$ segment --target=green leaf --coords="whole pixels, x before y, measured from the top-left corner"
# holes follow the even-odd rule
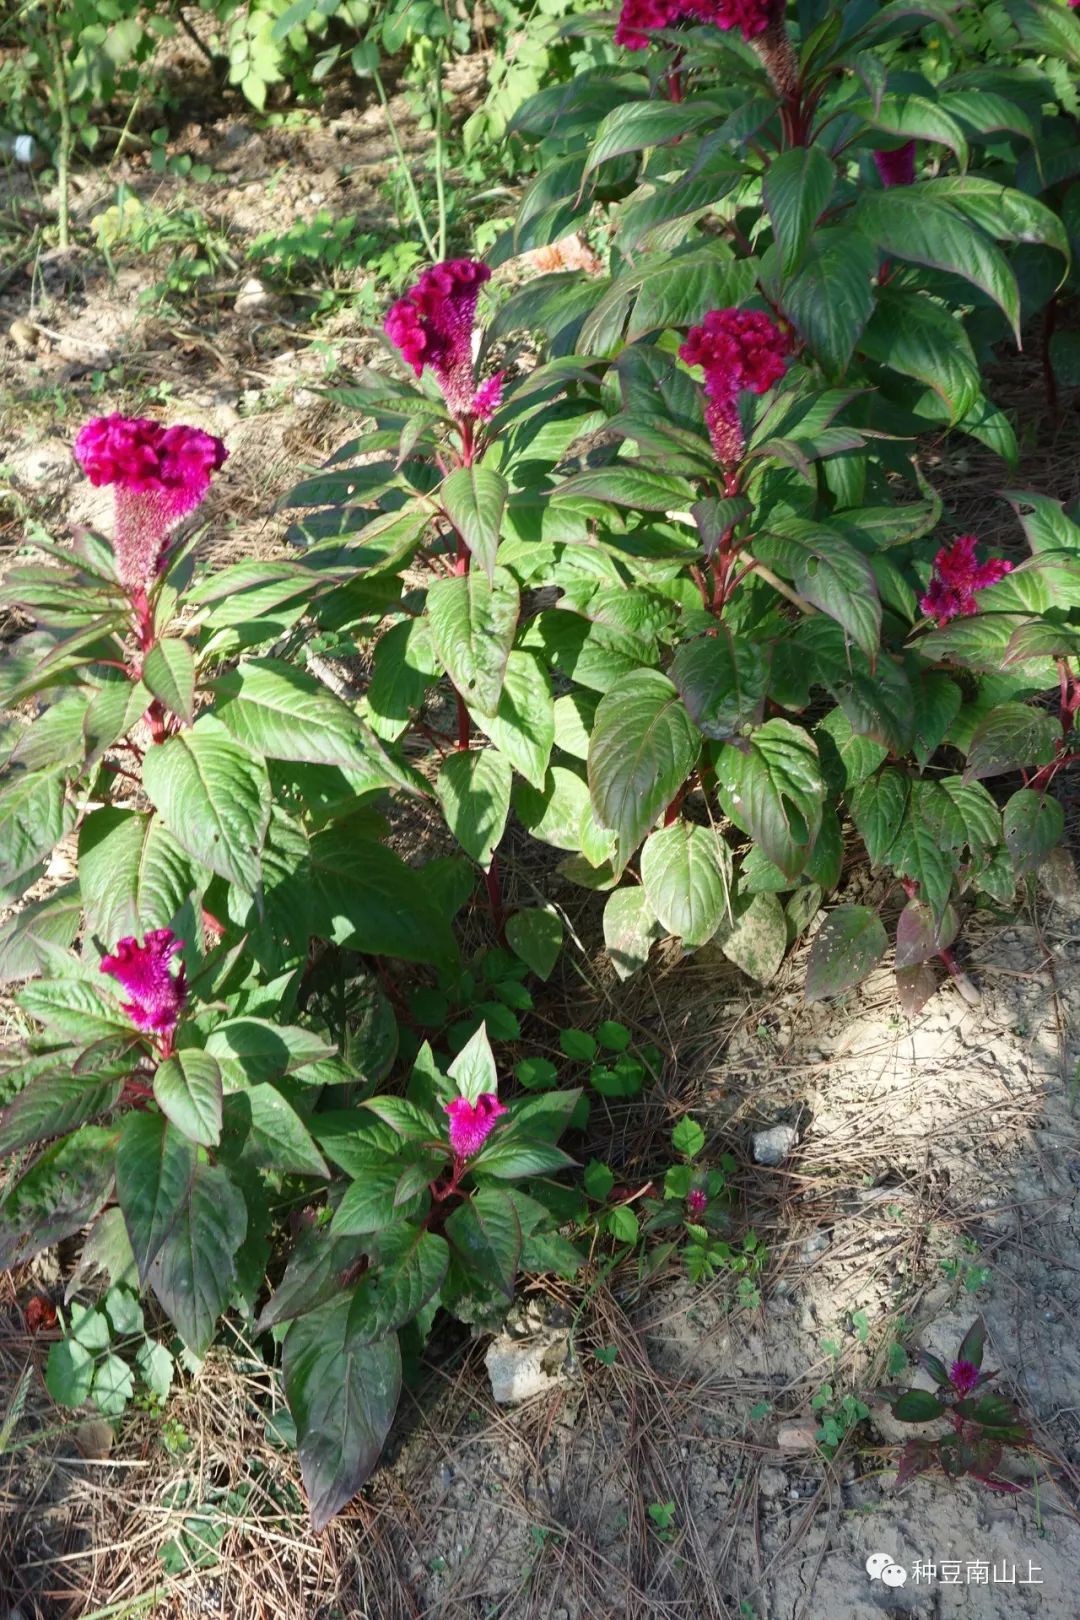
[[[451,831],[467,854],[486,870],[490,867],[497,846],[503,835],[509,810],[512,775],[512,765],[496,748],[458,750],[448,755],[441,765],[436,784],[436,793]]]
[[[222,1117],[222,1079],[218,1063],[208,1053],[195,1050],[183,1050],[159,1065],[154,1076],[153,1087],[155,1099],[164,1114],[191,1141],[214,1147],[220,1140]]]
[[[108,1354],[98,1363],[95,1370],[92,1393],[94,1402],[105,1417],[120,1417],[134,1395],[134,1382],[131,1370],[121,1358],[114,1354]]]
[[[1053,759],[1062,736],[1059,721],[1048,712],[1019,702],[1008,702],[999,705],[986,714],[975,728],[968,750],[964,781],[972,782],[1020,768],[1047,764]]]
[[[42,1074],[31,1080],[0,1113],[0,1155],[6,1155],[25,1145],[65,1134],[99,1114],[110,1111],[119,1099],[125,1080],[114,1072],[102,1078],[62,1072]]]
[[[113,1155],[117,1139],[117,1131],[88,1125],[50,1145],[17,1180],[9,1184],[0,1207],[0,1268],[7,1269],[22,1263],[85,1225],[97,1214],[108,1198],[113,1182]]]
[[[688,949],[696,949],[713,936],[728,910],[732,867],[730,850],[714,829],[680,819],[650,835],[642,850],[640,866],[642,881],[650,905],[658,920],[670,933],[680,936]]]
[[[472,556],[484,570],[489,581],[493,581],[496,555],[508,491],[506,480],[497,472],[481,465],[456,469],[444,481],[439,491],[439,497],[450,521],[463,538]]]
[[[474,1162],[475,1170],[502,1180],[545,1175],[574,1165],[575,1160],[552,1143],[520,1139],[510,1134],[504,1134],[490,1139]]]
[[[578,851],[582,846],[582,831],[585,820],[593,820],[588,786],[575,770],[556,764],[548,770],[542,792],[519,785],[514,794],[515,809],[521,822],[536,838],[557,848]]]
[[[905,1392],[893,1402],[892,1412],[895,1418],[903,1422],[925,1422],[945,1416],[945,1409],[938,1397],[928,1391],[913,1389]]]
[[[497,1071],[485,1025],[481,1024],[446,1071],[455,1084],[456,1093],[474,1103],[483,1094],[496,1094],[498,1090]]]
[[[615,1183],[615,1175],[606,1164],[594,1159],[585,1166],[583,1181],[585,1189],[589,1197],[601,1203],[606,1200]]]
[[[924,384],[937,394],[948,411],[949,421],[955,424],[967,416],[982,398],[983,388],[978,363],[967,334],[953,312],[910,288],[894,293],[887,288],[880,293],[876,310],[860,340],[859,348],[868,357]]]
[[[125,1116],[116,1153],[116,1193],[124,1218],[142,1284],[146,1284],[152,1264],[173,1224],[178,1220],[189,1194],[198,1164],[197,1146],[163,1116],[147,1113],[131,1113]]]
[[[918,900],[909,900],[897,921],[895,963],[898,974],[916,967],[931,959],[953,942],[959,929],[959,919],[953,906],[947,905],[940,920],[935,918],[929,906]]]
[[[232,1095],[224,1103],[224,1119],[230,1157],[239,1157],[266,1169],[306,1176],[329,1177],[329,1170],[300,1115],[272,1084],[262,1083]]]
[[[1062,805],[1049,795],[1024,788],[1014,793],[1004,806],[1003,821],[1005,843],[1018,874],[1023,875],[1038,869],[1052,849],[1060,843],[1064,835],[1065,819]]]
[[[156,643],[147,655],[143,663],[141,675],[142,682],[153,696],[161,701],[167,709],[190,725],[194,722],[195,666],[193,654],[187,642],[177,637],[169,637]]]
[[[57,1404],[73,1408],[79,1407],[88,1399],[94,1379],[94,1358],[90,1351],[72,1339],[62,1339],[51,1347],[45,1368],[45,1381],[49,1394]]]
[[[146,1339],[136,1353],[136,1365],[142,1380],[149,1392],[160,1402],[165,1402],[170,1392],[175,1370],[175,1363],[173,1357],[165,1346]]]
[[[334,1050],[320,1035],[301,1027],[276,1023],[252,1016],[227,1019],[217,1025],[205,1039],[206,1053],[219,1065],[226,1090],[242,1090],[262,1082],[276,1080],[333,1056]]]
[[[251,891],[257,887],[261,874],[261,853],[270,819],[270,785],[264,763],[231,739],[220,724],[204,716],[191,728],[148,750],[143,763],[143,786],[169,832],[188,853],[225,879]]]
[[[705,248],[663,257],[658,267],[643,275],[632,271],[629,281],[631,287],[640,282],[624,338],[631,345],[652,332],[692,325],[706,310],[739,305],[752,295],[755,279],[753,261],[720,256],[715,240]],[[596,349],[608,353],[613,346],[601,331],[596,331]],[[580,340],[584,346],[592,340],[593,324],[586,322]],[[612,290],[614,297],[618,298],[625,280],[621,277]]]
[[[298,1453],[315,1532],[320,1532],[357,1492],[373,1470],[390,1429],[400,1393],[401,1359],[396,1334],[352,1349],[349,1334],[350,1295],[343,1293],[293,1322],[283,1345],[283,1376],[286,1399],[296,1424]]]
[[[707,738],[726,741],[760,723],[768,681],[768,659],[760,644],[748,638],[735,636],[721,623],[715,633],[682,644],[677,650],[669,671],[671,680],[681,695],[691,719]]]
[[[515,649],[509,653],[497,711],[494,716],[485,716],[476,711],[473,717],[479,727],[526,780],[539,791],[543,790],[555,736],[555,711],[549,679],[539,659],[532,653]]]
[[[506,925],[506,940],[512,950],[545,982],[550,976],[562,948],[563,938],[562,921],[552,907],[533,907],[514,912],[508,919]]]
[[[808,147],[793,147],[776,157],[766,171],[762,185],[764,205],[771,221],[784,272],[789,275],[798,264],[815,225],[830,201],[836,178],[833,164],[822,146],[815,145]]]
[[[804,731],[784,719],[772,719],[752,733],[744,749],[725,743],[717,764],[718,789],[725,812],[758,842],[768,858],[788,877],[795,878],[805,866],[821,825],[825,788],[815,742]]]
[[[687,1116],[682,1119],[674,1128],[672,1134],[672,1145],[675,1151],[689,1158],[695,1158],[705,1145],[705,1132],[699,1124]]]
[[[753,896],[748,903],[738,908],[733,923],[724,926],[718,936],[718,942],[725,955],[745,973],[762,984],[768,983],[775,977],[787,949],[787,927],[783,908],[775,894],[765,892]]]
[[[910,791],[910,779],[895,767],[887,766],[876,775],[862,780],[847,796],[852,818],[874,867],[880,866],[892,850],[906,813]]]
[[[276,759],[333,766],[359,775],[355,792],[405,784],[399,768],[389,759],[378,739],[342,700],[311,675],[274,659],[246,660],[215,680],[215,713],[225,728],[247,750]]]
[[[632,673],[600,701],[589,752],[588,775],[593,810],[600,824],[615,831],[619,840],[617,866],[620,870],[662,811],[670,804],[697,761],[701,742],[676,688],[660,671],[643,669]]]
[[[985,1347],[986,1327],[983,1318],[978,1316],[967,1331],[958,1349],[957,1359],[969,1362],[977,1368],[982,1368]]]
[[[947,831],[942,819],[943,801],[957,814],[946,794],[932,782],[916,781],[912,785],[903,821],[889,855],[889,862],[898,874],[917,881],[919,897],[928,903],[936,919],[943,917],[951,895],[956,843],[945,835]]]
[[[716,116],[716,104],[703,98],[697,101],[674,104],[666,100],[632,101],[616,107],[600,119],[584,172],[585,177],[605,162],[629,152],[665,145],[682,137]]]
[[[522,1234],[516,1206],[511,1195],[501,1188],[482,1187],[450,1214],[445,1225],[446,1235],[467,1273],[497,1288],[507,1299],[511,1299],[521,1250]]]
[[[953,153],[961,167],[966,167],[968,159],[968,145],[962,129],[940,103],[923,96],[906,94],[884,94],[876,108],[873,102],[856,101],[849,109],[852,116],[864,120],[873,129],[903,140],[915,139],[945,146]]]
[[[133,1037],[134,1030],[118,1003],[107,994],[104,987],[85,978],[39,979],[26,984],[17,994],[17,1003],[23,1010],[46,1025],[52,1035],[61,1035],[72,1041],[86,1045],[111,1037]]]
[[[780,307],[830,377],[842,377],[874,307],[873,278],[877,272],[878,256],[872,244],[847,227],[829,227],[818,232],[810,242],[796,276],[781,290]]]
[[[662,474],[633,463],[616,463],[576,474],[557,486],[553,494],[558,497],[571,496],[609,502],[615,505],[661,512],[682,509],[689,505],[692,498],[692,488],[687,480]]]
[[[310,908],[312,932],[343,947],[367,954],[392,956],[419,962],[444,962],[456,959],[456,946],[447,918],[426,885],[422,873],[410,867],[389,848],[368,838],[359,839],[346,822],[331,827],[311,838],[309,868],[296,879]]]
[[[20,771],[12,774],[0,790],[0,890],[6,888],[50,853],[76,822],[76,806],[66,798],[66,784],[63,774]]]
[[[647,963],[652,944],[662,936],[663,931],[643,886],[620,888],[611,893],[605,905],[603,923],[605,944],[617,976],[625,981]]]
[[[869,660],[875,658],[880,643],[882,611],[876,581],[868,560],[837,530],[826,525],[788,517],[762,533],[770,549],[759,543],[757,549],[783,572],[790,572],[796,588],[807,600],[838,622]]]
[[[171,924],[196,885],[191,859],[155,813],[148,814],[107,806],[90,813],[80,827],[78,847],[79,883],[86,911],[88,929],[110,948],[124,936],[144,937],[147,931]]]
[[[360,1177],[349,1185],[336,1211],[330,1229],[334,1239],[380,1232],[396,1220],[414,1219],[423,1212],[424,1194],[416,1194],[397,1204],[395,1200],[403,1169],[400,1161],[383,1164],[371,1164],[363,1169]]]
[[[505,568],[495,567],[491,582],[480,570],[470,570],[466,576],[437,580],[428,591],[427,610],[434,647],[458,693],[483,715],[494,716],[498,710],[507,663],[518,620],[519,592],[512,575]]]
[[[380,1234],[371,1264],[355,1288],[348,1314],[347,1343],[350,1350],[376,1342],[392,1331],[412,1321],[441,1288],[449,1265],[449,1251],[446,1241],[440,1235],[404,1223]]]
[[[857,225],[869,240],[891,257],[921,264],[960,276],[980,289],[1001,308],[1019,345],[1020,339],[1020,298],[1015,275],[1001,250],[959,211],[924,194],[915,196],[905,187],[891,187],[887,191],[863,193],[856,214]]]
[[[812,943],[807,965],[805,992],[807,1001],[814,1002],[842,994],[856,985],[870,973],[884,955],[888,944],[887,935],[879,917],[867,907],[856,905],[834,907],[826,916]]]
[[[199,1162],[186,1188],[185,1196],[149,1268],[149,1283],[188,1348],[202,1356],[213,1338],[218,1316],[229,1300],[236,1276],[236,1256],[247,1234],[248,1216],[244,1198],[223,1168]]]

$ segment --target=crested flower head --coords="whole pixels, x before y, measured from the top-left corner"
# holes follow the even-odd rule
[[[508,1111],[493,1092],[479,1095],[475,1102],[460,1096],[443,1105],[449,1117],[449,1135],[450,1145],[456,1159],[461,1160],[470,1159],[478,1153],[500,1117]]]
[[[953,1362],[949,1370],[949,1381],[952,1387],[957,1394],[964,1396],[971,1392],[979,1382],[980,1374],[979,1369],[972,1362],[965,1360],[958,1360]]]
[[[748,41],[765,32],[769,25],[773,8],[771,0],[624,0],[615,35],[615,43],[633,51],[645,48],[650,44],[650,34],[657,30],[673,28],[683,20],[710,24],[724,30],[739,28]]]
[[[892,150],[874,150],[873,159],[883,186],[887,188],[914,184],[915,178],[916,141],[911,140]]]
[[[686,1196],[686,1208],[688,1217],[697,1223],[704,1214],[708,1205],[708,1195],[702,1188],[692,1188]]]
[[[466,259],[441,262],[425,270],[416,284],[389,308],[383,329],[419,378],[427,364],[431,367],[454,416],[490,418],[501,397],[501,376],[491,379],[477,392],[472,351],[472,336],[480,287],[490,279],[491,270],[483,263]]]
[[[714,21],[723,31],[738,28],[746,41],[750,41],[765,33],[774,19],[777,8],[773,0],[715,0],[714,10],[715,14],[706,20]]]
[[[118,942],[113,953],[102,958],[99,970],[116,978],[131,999],[123,1005],[123,1010],[139,1029],[163,1036],[165,1045],[169,1045],[186,1001],[187,992],[184,965],[180,963],[178,972],[173,973],[171,958],[182,949],[182,942],[167,928],[148,931],[142,944],[129,935]]]
[[[923,613],[937,620],[940,629],[956,617],[973,615],[977,610],[975,592],[997,583],[1012,570],[1012,564],[1004,559],[994,558],[980,564],[976,558],[977,536],[965,535],[939,551],[935,559],[931,582],[919,605]]]
[[[222,440],[192,426],[178,425],[168,428],[153,420],[112,415],[91,420],[81,429],[75,441],[74,454],[94,487],[114,486],[117,518],[114,546],[120,582],[132,589],[145,589],[160,570],[166,558],[168,532],[204,499],[213,475],[229,456]]]
[[[709,311],[700,326],[691,328],[678,354],[689,365],[702,367],[705,373],[706,419],[715,452],[722,464],[729,465],[741,459],[744,447],[737,395],[743,390],[762,394],[783,376],[789,344],[787,337],[769,316],[760,311],[729,309]]]

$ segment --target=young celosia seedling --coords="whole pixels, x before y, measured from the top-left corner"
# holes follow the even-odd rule
[[[488,421],[501,400],[502,374],[498,373],[479,387],[476,383],[472,339],[480,287],[491,278],[489,266],[466,258],[442,262],[425,270],[416,284],[390,308],[383,325],[386,334],[418,376],[430,365],[453,416],[461,423],[476,419]]]
[[[449,1117],[449,1141],[456,1161],[460,1164],[474,1157],[481,1149],[497,1123],[498,1119],[509,1112],[493,1093],[485,1093],[478,1096],[475,1103],[464,1097],[457,1097],[442,1106]]]
[[[965,534],[936,554],[931,582],[919,604],[923,613],[936,620],[940,629],[959,616],[971,616],[978,611],[975,593],[1000,581],[1012,570],[1012,562],[996,557],[981,564],[976,559],[977,536]]]
[[[159,1048],[164,1056],[170,1054],[178,1022],[188,997],[183,961],[173,973],[173,959],[183,948],[183,943],[167,928],[148,931],[142,944],[133,936],[122,938],[116,945],[113,953],[101,958],[100,971],[114,977],[132,999],[122,1004],[123,1010],[139,1029],[157,1036]]]
[[[733,468],[742,458],[745,446],[738,405],[739,392],[745,390],[762,395],[784,375],[789,339],[765,312],[731,308],[707,313],[701,325],[691,328],[678,354],[690,366],[701,366],[705,373],[706,421],[717,460],[726,468]]]
[[[874,150],[873,159],[883,186],[887,188],[910,185],[915,181],[916,142],[912,140],[892,150]]]
[[[75,441],[74,454],[95,488],[110,485],[115,489],[116,528],[113,542],[119,580],[131,591],[146,591],[163,569],[168,557],[169,535],[178,522],[204,500],[213,475],[229,456],[223,441],[195,427],[180,425],[167,428],[153,420],[115,415],[93,419],[82,428]]]
[[[708,1207],[709,1199],[706,1191],[699,1188],[692,1188],[686,1196],[686,1209],[688,1218],[694,1222],[698,1222],[705,1213]]]

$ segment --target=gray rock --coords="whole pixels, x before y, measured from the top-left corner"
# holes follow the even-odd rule
[[[530,1399],[568,1382],[569,1341],[564,1334],[553,1334],[532,1338],[513,1338],[504,1332],[494,1339],[486,1351],[485,1360],[494,1400],[499,1404],[510,1405]]]
[[[756,1132],[753,1138],[752,1149],[755,1162],[769,1166],[779,1166],[789,1154],[798,1141],[798,1132],[794,1126],[787,1124],[781,1124]]]

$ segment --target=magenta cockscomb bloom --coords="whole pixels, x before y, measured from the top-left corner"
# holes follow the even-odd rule
[[[953,1362],[949,1370],[949,1380],[955,1392],[961,1396],[969,1394],[978,1384],[980,1377],[979,1369],[972,1362],[965,1360],[958,1360]]]
[[[939,551],[935,559],[931,582],[919,605],[923,613],[936,620],[940,629],[956,617],[973,615],[977,610],[976,592],[999,582],[1012,570],[1012,562],[996,557],[980,564],[976,558],[977,536],[965,535]]]
[[[81,429],[75,441],[74,454],[94,486],[115,486],[116,516],[115,552],[119,579],[130,589],[145,589],[159,573],[166,557],[168,536],[175,524],[203,500],[213,475],[225,462],[228,452],[222,440],[194,427],[182,425],[167,427],[153,420],[115,415],[93,419]]]
[[[507,1113],[507,1109],[492,1092],[479,1096],[474,1103],[464,1097],[457,1097],[443,1106],[449,1117],[449,1139],[456,1160],[468,1160],[478,1153],[500,1117]]]
[[[615,35],[615,43],[631,50],[645,49],[650,43],[650,35],[657,30],[673,28],[683,20],[714,25],[724,30],[739,28],[748,41],[764,33],[770,24],[772,8],[770,0],[624,0]]]
[[[768,315],[761,312],[731,308],[709,312],[700,326],[691,328],[678,353],[688,365],[701,366],[705,372],[706,420],[717,459],[726,467],[740,461],[745,447],[738,407],[738,394],[744,389],[761,395],[784,375],[788,338]]]
[[[916,142],[912,140],[892,150],[874,150],[873,159],[883,186],[887,188],[910,185],[915,181]]]
[[[148,931],[142,944],[129,935],[118,942],[113,953],[102,958],[99,970],[116,978],[131,998],[122,1009],[139,1029],[162,1036],[164,1047],[169,1048],[187,996],[184,964],[179,962],[177,973],[172,970],[172,958],[183,949],[182,942],[167,928]]]
[[[709,1200],[707,1194],[704,1190],[695,1188],[690,1190],[686,1197],[686,1208],[689,1219],[696,1222],[700,1220],[707,1208]]]
[[[481,262],[459,258],[429,267],[409,291],[392,305],[384,321],[384,331],[419,378],[427,364],[432,368],[454,417],[489,419],[501,398],[501,372],[477,389],[471,342],[480,287],[490,279],[491,270]]]

